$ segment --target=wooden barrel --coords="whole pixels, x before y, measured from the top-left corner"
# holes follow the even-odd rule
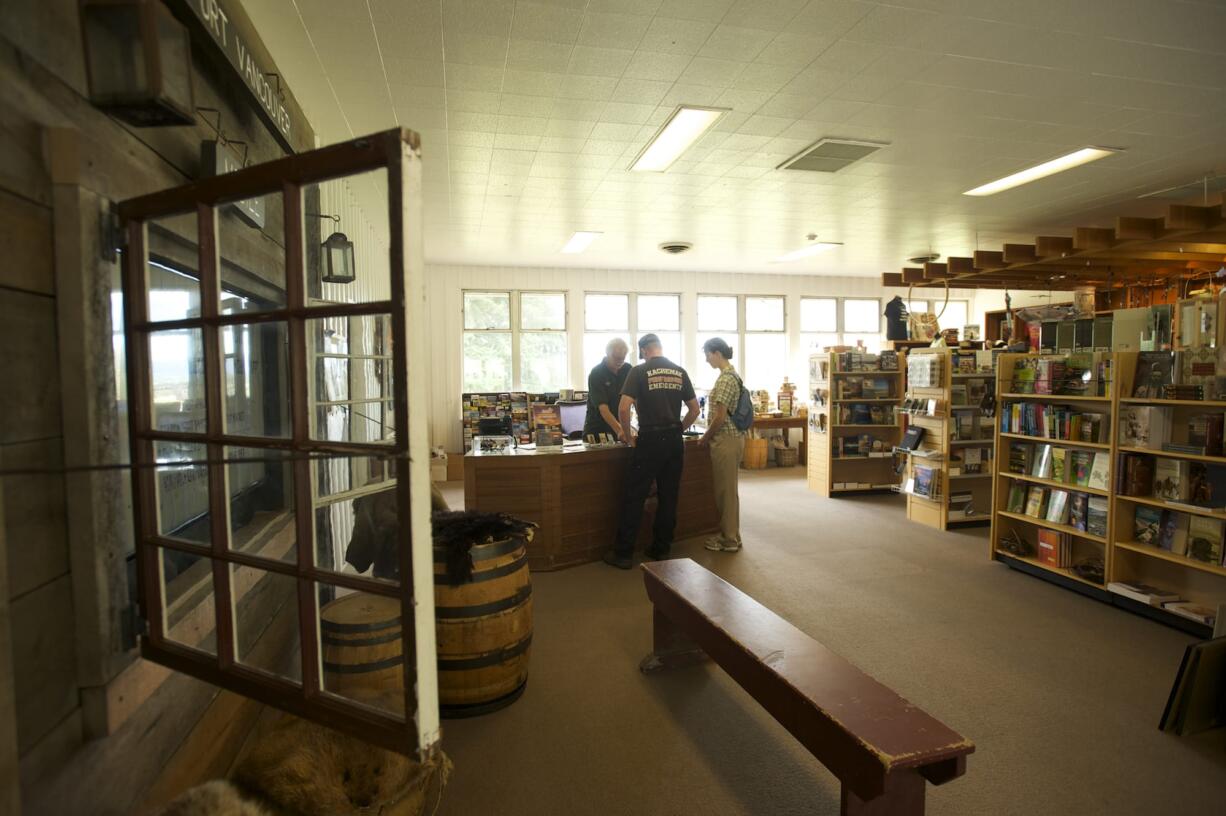
[[[435,547],[435,601],[439,697],[444,715],[461,716],[465,707],[478,707],[484,712],[516,699],[527,679],[532,628],[532,600],[526,546],[532,534],[531,529],[524,535],[471,546],[473,568],[472,581],[452,586],[446,573],[446,555],[443,549]]]
[[[403,675],[402,630],[400,616],[400,601],[394,598],[354,592],[324,605],[320,613],[320,634],[324,689],[347,697],[360,697],[373,690],[403,690]]]
[[[762,469],[766,467],[767,463],[767,440],[763,439],[749,437],[745,439],[744,455],[743,453],[742,466],[746,469]]]

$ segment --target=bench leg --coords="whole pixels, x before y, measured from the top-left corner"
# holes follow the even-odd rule
[[[887,774],[884,793],[870,800],[861,800],[845,783],[842,787],[841,806],[841,816],[923,816],[925,809],[925,779],[915,770],[905,770]]]
[[[640,664],[640,669],[643,673],[648,674],[664,670],[694,665],[708,659],[705,652],[658,610],[653,607],[653,652],[643,659]]]

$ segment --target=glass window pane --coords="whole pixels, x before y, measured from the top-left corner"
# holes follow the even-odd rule
[[[801,335],[801,339],[804,344],[806,354],[824,351],[828,347],[840,344],[840,335],[837,333],[806,333]]]
[[[923,313],[930,311],[929,307],[930,305],[927,300],[914,300],[912,301],[906,301],[906,307],[908,312]]]
[[[404,716],[404,674],[401,605],[397,598],[355,591],[319,582],[317,586],[319,617],[318,627],[322,690],[327,693],[358,702],[400,719]]]
[[[680,363],[683,358],[683,352],[680,332],[655,332],[660,339],[662,351],[665,357],[676,363]],[[639,361],[637,353],[637,348],[633,348],[634,360]]]
[[[520,388],[531,393],[555,392],[568,385],[569,379],[568,371],[566,335],[562,333],[539,333],[534,332],[520,334]]]
[[[206,432],[203,334],[200,329],[181,329],[149,333],[149,338],[152,396],[153,429],[202,434]]]
[[[339,457],[320,459],[319,474],[327,473],[329,485],[314,502],[315,564],[323,570],[395,582],[398,578],[399,563],[396,542],[400,541],[396,491],[390,489],[395,483],[388,481],[388,489],[356,495],[340,495],[346,492],[345,482],[350,481],[350,463]],[[324,492],[332,494],[333,498],[324,498]],[[364,459],[363,463],[368,465],[374,460]]]
[[[298,611],[297,582],[293,577],[242,565],[230,564],[231,590],[234,609],[236,659],[243,665],[301,684],[301,656]]]
[[[211,529],[210,524],[209,492],[206,445],[181,442],[157,441],[154,445],[154,453],[157,464],[155,471],[155,487],[157,499],[157,531],[160,536],[206,545],[210,544]]]
[[[519,327],[523,330],[549,330],[566,331],[566,296],[562,293],[521,293],[520,298],[521,319]]]
[[[850,333],[880,333],[881,315],[882,308],[878,299],[847,299],[843,301],[844,313],[844,331]]]
[[[696,349],[697,369],[689,371],[693,385],[697,388],[708,390],[712,388],[718,375],[718,370],[711,368],[706,361],[702,349],[703,344],[709,339],[716,337],[720,337],[731,347],[733,354],[731,362],[739,373],[743,371],[744,361],[740,356],[739,339],[736,333],[707,332],[698,334],[696,338],[697,345]]]
[[[221,327],[220,333],[222,345],[225,411],[225,427],[228,434],[243,436],[287,438],[291,435],[288,384],[288,324],[276,321],[265,323],[240,324]]]
[[[221,308],[223,313],[256,312],[285,307],[287,302],[282,199],[281,194],[270,194],[248,200],[219,203],[215,209],[221,288]]]
[[[620,294],[585,294],[585,328],[590,331],[629,331],[629,318],[628,295]]]
[[[843,335],[843,344],[850,346],[856,346],[858,341],[862,341],[866,351],[875,353],[881,351],[881,336],[879,333],[873,334],[857,334],[849,333]]]
[[[464,328],[472,330],[493,329],[510,329],[510,294],[505,292],[492,293],[474,292],[464,292]]]
[[[304,187],[303,193],[305,257],[307,276],[307,294],[310,299],[336,303],[366,303],[391,299],[390,249],[371,238],[389,234],[387,169],[380,168]],[[370,204],[359,209],[349,206],[355,200]],[[348,272],[353,276],[346,282]]]
[[[465,332],[463,339],[463,392],[495,392],[510,391],[512,387],[511,336],[510,332],[488,333],[475,333]]]
[[[157,550],[162,582],[162,596],[164,607],[164,629],[167,640],[211,654],[216,655],[216,633],[215,598],[212,567],[212,559],[159,546]]]
[[[150,219],[147,225],[148,257],[148,312],[150,321],[168,321],[201,316],[201,296],[198,275],[199,258],[197,237],[198,233],[197,214],[193,212],[188,214]]]
[[[746,331],[785,331],[785,306],[783,297],[746,297],[745,303],[746,313]]]
[[[226,449],[226,471],[230,501],[230,548],[258,557],[289,562],[296,561],[295,530],[293,522],[293,471],[287,452],[260,448],[231,447]]]
[[[955,328],[961,331],[966,324],[968,319],[968,303],[965,301],[950,301],[946,306],[939,318],[939,325],[942,330]],[[937,307],[939,310],[940,306],[938,303]]]
[[[737,296],[723,296],[699,295],[697,299],[697,329],[703,332],[738,331]]]
[[[802,298],[800,304],[800,332],[832,332],[837,331],[837,298]]]
[[[608,332],[599,333],[595,332],[584,333],[583,348],[583,365],[584,375],[601,362],[605,358],[607,345],[613,338],[619,338],[631,345],[628,338],[624,333]],[[576,388],[586,388],[588,383],[576,384]],[[627,360],[632,358],[628,355]]]
[[[778,391],[787,373],[788,365],[786,334],[748,334],[745,339],[746,347],[743,373],[746,386],[752,390],[764,389],[773,395]]]
[[[678,295],[650,295],[640,294],[637,298],[637,305],[638,329],[640,334],[652,331],[658,333],[664,331],[679,331],[679,307],[680,299]]]

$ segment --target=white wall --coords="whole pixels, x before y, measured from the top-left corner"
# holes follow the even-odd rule
[[[558,387],[585,388],[586,378],[582,356],[584,293],[589,291],[681,293],[682,299],[681,328],[685,349],[672,358],[693,372],[700,363],[698,349],[694,348],[696,299],[698,294],[736,294],[781,295],[786,297],[790,380],[803,384],[807,375],[806,352],[800,340],[798,316],[801,296],[879,297],[883,304],[896,294],[907,296],[904,289],[882,287],[879,280],[866,277],[829,277],[786,275],[706,273],[675,270],[623,270],[427,265],[432,370],[431,419],[432,445],[441,445],[452,452],[462,449],[460,423],[462,316],[462,289],[515,289],[564,291],[568,293],[568,342],[570,383]],[[951,298],[974,300],[974,290],[951,290]],[[983,316],[973,301],[970,313]]]

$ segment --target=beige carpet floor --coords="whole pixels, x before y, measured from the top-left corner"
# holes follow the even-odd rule
[[[744,550],[737,554],[708,553],[694,540],[676,548],[720,575],[977,744],[964,777],[928,791],[929,814],[1226,814],[1226,730],[1183,739],[1158,732],[1156,725],[1189,636],[988,561],[986,527],[943,533],[907,522],[901,498],[890,494],[823,500],[806,490],[800,468],[745,473],[741,480]],[[639,674],[637,663],[651,648],[650,610],[639,574],[596,564],[534,575],[535,631],[530,679],[524,697],[507,709],[481,718],[445,721],[443,744],[456,766],[439,812],[445,816],[576,814],[837,814],[838,782],[737,685],[712,664],[649,677]],[[450,483],[445,491],[456,506],[462,503],[462,484]]]

